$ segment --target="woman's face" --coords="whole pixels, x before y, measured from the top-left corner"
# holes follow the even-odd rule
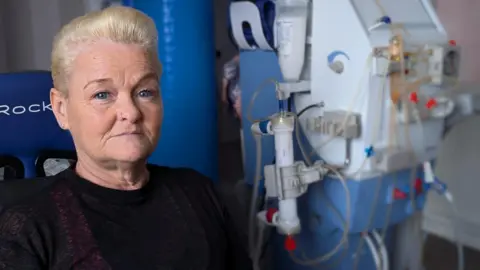
[[[134,162],[146,159],[155,148],[158,140],[163,116],[163,107],[160,92],[158,75],[144,50],[139,46],[121,44],[105,41],[87,45],[82,49],[74,61],[68,81],[68,97],[53,88],[51,94],[52,107],[61,127],[70,131],[79,155],[85,155],[101,162]]]

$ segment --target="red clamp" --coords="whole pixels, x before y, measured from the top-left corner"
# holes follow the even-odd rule
[[[393,191],[393,199],[396,200],[400,200],[407,199],[409,194],[400,190],[401,189],[395,188]],[[416,195],[420,195],[423,191],[423,183],[422,179],[418,178],[415,181],[414,185],[413,187]]]
[[[405,199],[407,198],[407,194],[406,193],[402,191],[397,188],[396,187],[393,191],[393,196],[394,200],[400,200]]]
[[[268,223],[272,223],[273,222],[273,218],[275,214],[276,214],[278,210],[274,208],[269,208],[268,210],[267,208],[266,215],[266,219]]]
[[[421,179],[419,178],[418,177],[415,181],[415,186],[414,184],[415,191],[417,195],[421,194],[423,191],[423,183]]]
[[[411,92],[409,96],[410,101],[414,103],[418,103],[419,99],[418,101],[418,96],[416,92]]]
[[[431,109],[435,107],[437,105],[437,101],[435,99],[431,98],[432,99],[429,99],[425,105],[428,108],[426,109]]]
[[[284,244],[284,246],[287,251],[294,251],[296,248],[296,242],[292,235],[287,235]]]

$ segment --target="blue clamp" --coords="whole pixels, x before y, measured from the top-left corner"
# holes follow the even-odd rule
[[[270,120],[266,120],[259,122],[259,127],[260,131],[264,134],[269,134],[268,130],[268,126],[270,122]]]
[[[374,150],[373,146],[368,146],[370,147],[365,148],[365,153],[367,158],[369,158],[373,156],[374,156],[375,153]]]
[[[415,198],[415,204],[413,201],[409,200],[406,202],[405,208],[404,210],[407,215],[409,215],[413,214],[415,210],[424,208],[425,202],[425,196],[419,196]]]
[[[447,190],[447,185],[441,181],[436,177],[435,178],[433,183],[427,183],[426,186],[426,190],[428,190],[432,189],[436,191],[436,192],[440,194],[444,194]]]
[[[384,16],[380,18],[379,21],[380,22],[386,24],[391,24],[391,18],[388,16]]]

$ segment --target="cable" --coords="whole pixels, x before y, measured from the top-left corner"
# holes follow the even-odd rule
[[[373,133],[372,138],[369,144],[371,146],[375,149],[375,144],[377,143],[379,134],[381,132],[380,128],[382,120],[382,113],[378,111],[376,119],[374,123],[372,131]],[[381,83],[381,88],[379,92],[379,100],[383,105],[384,99],[384,94],[386,87],[387,80],[387,76],[384,76]],[[359,168],[354,172],[349,175],[350,178],[354,178],[358,174],[362,172],[369,159],[368,155],[362,162]],[[381,181],[381,179],[380,179],[376,185],[380,185]],[[386,68],[384,74],[387,74],[388,70]],[[382,105],[379,109],[383,109]],[[380,193],[380,190],[376,191]]]
[[[369,91],[362,91],[363,85],[364,80],[370,72],[373,55],[374,54],[370,53],[367,58],[365,62],[364,72],[361,77],[358,85],[357,90],[348,107],[347,108],[347,113],[337,133],[332,136],[323,142],[318,146],[314,147],[310,154],[310,157],[314,155],[316,152],[335,139],[345,130],[347,123],[353,113],[353,107],[360,98],[360,94]],[[307,160],[308,158],[303,157]]]
[[[315,265],[328,260],[334,256],[342,247],[344,244],[348,244],[348,238],[349,230],[350,226],[351,204],[350,192],[346,183],[346,181],[342,174],[335,168],[328,166],[326,166],[338,179],[340,181],[345,192],[345,216],[346,216],[343,233],[341,238],[338,244],[329,252],[322,256],[312,259],[308,259],[302,260],[296,257],[294,252],[290,252],[290,256],[293,261],[298,264],[306,266],[310,266]]]
[[[362,236],[362,238],[366,243],[371,253],[375,264],[376,270],[383,270],[381,267],[381,262],[380,255],[369,234],[368,233],[364,233]]]
[[[360,91],[363,85],[361,82],[359,85],[359,90],[356,94],[349,107],[347,115],[344,120],[339,130],[339,134],[344,130],[347,122],[352,112],[352,108],[359,96],[362,91]],[[299,132],[299,125],[298,116],[302,115],[308,108],[306,108],[296,115],[296,137],[305,160],[311,166],[311,162],[302,149],[302,143],[300,139]],[[251,110],[253,106],[254,101],[261,90],[263,85],[263,83],[255,92],[251,99],[249,108],[247,112],[248,114],[247,119],[253,122],[251,115]],[[342,175],[335,169],[335,174],[340,177],[341,180],[348,195],[346,199],[350,200],[349,195],[348,188]],[[315,149],[320,148],[337,137],[338,136],[332,136],[331,138]],[[350,218],[350,214],[347,214],[347,223],[346,230],[344,230],[344,234],[346,232],[348,237],[348,219]],[[369,55],[369,57],[367,60],[367,68],[370,67],[369,62],[370,64],[372,55]],[[342,240],[337,247],[341,247],[344,241],[342,235]],[[330,252],[328,254],[322,257],[322,259],[329,258]],[[350,211],[350,203],[347,204],[348,212]],[[278,89],[278,83],[275,81],[273,81],[277,87]],[[359,171],[363,168],[364,164],[363,163]],[[333,254],[332,252],[332,256],[336,253],[335,248]],[[318,264],[318,259],[310,261],[317,261]],[[389,220],[389,213],[388,216],[387,220]],[[384,235],[385,231],[381,234]],[[364,77],[362,76],[362,82]],[[366,163],[366,160],[363,162]]]
[[[297,113],[297,117],[301,117],[305,112],[313,108],[322,108],[324,107],[324,103],[322,102],[318,104],[313,104],[309,105],[301,110],[301,111]]]
[[[262,256],[263,250],[263,245],[264,235],[266,227],[266,225],[262,223],[260,223],[259,230],[257,238],[257,242],[255,247],[254,250],[254,255],[252,260],[253,262],[253,270],[261,270],[260,261]]]
[[[343,230],[348,229],[347,225],[346,220],[340,212],[337,207],[335,207],[331,199],[327,197],[325,193],[322,190],[322,197],[325,201],[327,206],[330,210],[332,210],[335,215],[341,222],[343,229]],[[348,252],[348,243],[345,243],[345,247],[343,250],[342,255],[339,256],[336,260],[336,261],[329,264],[325,267],[332,268],[334,268],[341,263],[347,254]]]
[[[412,152],[413,156],[411,160],[414,166],[412,168],[410,178],[410,196],[412,201],[412,205],[414,205],[415,196],[414,181],[416,173],[417,164],[416,163],[416,159],[413,150]],[[389,203],[386,210],[385,219],[384,223],[382,227],[381,236],[381,241],[383,242],[386,236],[393,206],[393,203]],[[406,87],[405,70],[404,56],[403,45],[402,45],[399,52],[400,58],[400,76],[401,84],[402,88]],[[405,138],[407,141],[407,149],[413,149],[410,138],[409,127],[407,123],[404,127]],[[396,104],[391,102],[392,107],[391,115],[392,117],[391,122],[396,122],[398,125],[398,120]],[[396,129],[397,125],[391,125],[389,138],[396,138],[397,131]],[[397,173],[394,173],[394,177],[392,181],[392,186],[396,186],[398,176]],[[405,96],[405,88],[399,92]]]
[[[257,241],[255,245],[256,225],[255,227],[256,215],[256,209],[258,194],[258,188],[261,177],[261,160],[262,156],[261,151],[261,137],[257,135],[254,135],[256,144],[256,170],[254,184],[250,206],[249,229],[249,246],[255,270],[260,270],[259,261],[261,257],[261,250],[263,238],[263,235],[265,227],[261,226],[257,237]],[[338,252],[338,251],[348,240],[349,223],[345,220],[342,238],[336,247],[330,252],[315,261],[309,261],[305,262],[299,259],[293,260],[300,264],[305,264],[309,265],[318,263],[329,259]],[[339,178],[345,190],[346,196],[346,212],[347,220],[350,216],[350,194],[344,178],[335,168],[330,168]],[[287,115],[294,116],[297,124],[298,122],[297,114],[292,113],[287,113]],[[300,148],[302,148],[298,132],[296,132]],[[296,127],[297,131],[299,128],[298,123]],[[336,210],[332,205],[332,210]]]
[[[415,197],[414,180],[416,175],[417,165],[416,161],[417,159],[415,155],[413,150],[412,151],[412,162],[413,166],[411,170],[410,181],[410,198],[412,201],[412,205],[415,206]],[[387,207],[384,225],[382,226],[382,230],[381,234],[380,241],[383,242],[386,236],[393,206],[393,203],[389,203]],[[400,76],[401,84],[402,88],[407,86],[404,84],[407,82],[405,76],[405,69],[403,45],[402,45],[399,52],[400,58]],[[413,149],[411,142],[410,137],[409,126],[407,123],[404,127],[405,138],[407,141],[407,147],[408,149]],[[398,119],[396,105],[392,101],[392,115],[393,120],[398,123]],[[391,128],[390,139],[394,134],[397,135],[396,125],[392,125]],[[397,178],[396,172],[392,181],[392,186],[396,186]],[[405,99],[406,87],[401,93]],[[405,102],[405,105],[408,106],[409,102]]]
[[[380,196],[382,177],[380,177],[377,182],[374,193],[374,196],[370,213],[368,220],[368,222],[365,228],[367,230],[372,226],[375,215],[375,211],[378,204],[378,200]],[[360,259],[361,250],[362,250],[364,242],[364,238],[361,238],[358,243],[357,248],[355,252],[356,256],[355,259],[352,270],[357,270]]]
[[[455,217],[453,219],[453,239],[456,239],[457,253],[457,270],[464,270],[465,266],[464,257],[464,250],[463,246],[458,238],[458,234],[457,229],[455,223]],[[418,125],[420,130],[420,136],[422,137],[423,145],[425,145],[425,135],[423,126],[418,109],[414,106],[412,106],[412,113],[414,120]],[[444,195],[446,199],[452,206],[453,211],[455,216],[459,214],[453,199],[453,195],[449,192],[445,191]],[[406,83],[405,74],[404,52],[405,51],[401,50],[400,55],[401,56],[400,60],[402,81]],[[415,206],[415,194],[414,183],[415,182],[411,181],[410,194],[412,206]],[[454,83],[450,94],[454,94],[455,90],[459,88],[459,82],[458,78],[454,79]],[[384,9],[381,5],[380,0],[376,0],[377,6],[385,13]],[[410,136],[407,136],[408,142],[411,146]],[[416,166],[414,171],[413,169],[412,174],[416,175]],[[408,123],[405,126],[408,134]],[[382,237],[380,240],[384,239],[384,235],[382,233]],[[419,79],[423,80],[424,78]],[[446,96],[448,97],[448,93]]]
[[[278,88],[279,83],[274,79],[267,79],[261,83],[256,89],[253,94],[250,100],[249,105],[247,108],[246,117],[247,115],[247,120],[252,123],[264,121],[269,119],[269,117],[268,117],[261,119],[254,119],[252,116],[252,112],[256,99],[260,93],[268,84],[269,83],[273,83],[278,90]]]
[[[411,186],[410,191],[411,200],[413,205],[415,205],[415,196],[414,181],[416,173],[417,167],[417,159],[412,151],[413,159],[412,157],[413,165],[411,171],[410,182],[409,180]],[[383,240],[385,237],[389,222],[390,222],[390,214],[392,210],[392,205],[391,203],[387,209],[385,224],[382,231],[382,236],[380,237],[376,231],[375,233],[379,241],[383,246],[380,248],[384,250],[383,252],[386,253],[386,249],[384,243],[383,245]],[[401,82],[403,86],[406,83],[405,74],[403,71],[405,70],[404,58],[404,54],[402,49],[400,61],[401,67]],[[405,125],[404,131],[406,136],[407,144],[407,148],[413,149],[411,141],[409,129],[408,125]],[[390,139],[397,132],[392,132],[397,130],[391,125],[391,134]],[[393,183],[395,184],[397,180],[397,176],[395,172]],[[334,135],[332,138],[317,148],[320,148],[335,137]],[[396,116],[396,110],[392,110],[391,116]],[[396,30],[392,25],[392,33]],[[377,5],[381,6],[378,0],[376,0]],[[407,29],[403,29],[406,34],[408,34]],[[401,91],[404,96],[406,91]],[[388,260],[388,254],[386,254],[386,260]],[[384,9],[382,7],[381,10],[385,13]],[[304,109],[310,109],[310,106]],[[393,118],[396,120],[399,118],[395,117]],[[306,111],[302,110],[302,114]],[[406,106],[410,105],[407,102]],[[381,180],[377,182],[380,184]],[[305,160],[309,160],[306,157]]]
[[[340,180],[345,191],[346,201],[346,216],[347,218],[343,220],[343,232],[342,237],[338,244],[328,253],[320,257],[313,259],[299,260],[301,259],[297,258],[293,252],[290,252],[290,257],[291,255],[293,261],[301,265],[314,265],[326,261],[335,255],[341,248],[344,244],[348,244],[348,239],[349,225],[347,220],[350,218],[350,193],[348,187],[344,178],[337,169],[332,167],[330,170],[333,171]],[[296,123],[295,130],[296,139],[298,143],[303,156],[308,165],[313,165],[306,153],[304,149],[303,143],[300,137],[300,130],[299,121],[298,117],[306,112],[306,111],[315,107],[323,107],[323,104],[314,104],[302,109],[296,116],[294,113]],[[335,214],[341,215],[335,207],[330,203],[326,205],[333,210]]]
[[[254,269],[259,270],[260,268],[260,261],[262,253],[262,247],[264,235],[265,225],[261,224],[258,231],[258,235],[256,236],[257,228],[256,223],[257,203],[260,183],[262,176],[262,161],[261,136],[253,134],[256,144],[256,165],[253,190],[250,204],[249,221],[249,249],[250,251]],[[247,119],[252,123],[268,120],[269,117],[262,119],[253,119],[252,112],[257,96],[265,87],[269,82],[273,83],[278,91],[279,83],[273,79],[267,79],[257,87],[251,99],[247,111]],[[297,117],[294,113],[287,112],[287,115],[294,116],[296,123],[296,129],[298,129],[298,122]],[[298,134],[297,139],[299,142],[300,148],[304,151],[302,147]],[[289,102],[288,107],[291,108],[291,102]],[[257,236],[257,242],[255,242],[255,237]]]
[[[400,72],[402,87],[407,82],[405,78],[405,60],[403,48],[403,40],[401,40],[400,47],[400,53],[399,51],[400,59]],[[410,192],[410,197],[412,201],[412,205],[415,206],[415,201],[414,203],[415,197],[414,180],[416,173],[417,165],[415,161],[416,160],[415,155],[412,150],[414,158],[411,160],[414,162],[414,166],[411,171]],[[385,223],[383,227],[381,238],[382,242],[385,237],[389,222],[391,209],[394,206],[391,204],[389,204],[387,210],[387,217]],[[393,25],[391,23],[390,28],[393,36],[399,26],[405,33],[405,34],[409,35],[408,31],[401,25],[397,24]],[[413,149],[410,138],[410,134],[408,128],[408,122],[405,126],[405,132],[408,146],[410,146],[410,149]],[[386,10],[380,2],[380,0],[375,0],[375,3],[382,13],[383,16],[386,16]],[[396,182],[396,176],[393,181],[394,186]],[[402,94],[406,94],[406,91],[402,91]]]
[[[405,66],[405,54],[403,46],[403,40],[401,40],[400,53],[400,75],[401,83],[404,88],[401,92],[404,96],[404,100],[405,104],[403,104],[407,109],[405,113],[413,110],[408,109],[412,104],[408,101],[408,96],[406,84],[407,80],[405,74],[406,67]],[[417,173],[417,169],[418,165],[417,166],[418,158],[416,156],[414,151],[412,151],[411,154],[413,165],[411,172],[410,185],[410,196],[412,207],[416,208],[415,197],[415,177]],[[413,146],[411,140],[409,128],[409,123],[407,118],[407,122],[404,126],[404,132],[405,138],[407,142],[407,146],[409,149],[413,149]],[[385,237],[385,232],[382,232],[382,241]],[[421,121],[420,124],[421,126]]]
[[[389,257],[388,252],[386,246],[384,242],[376,230],[373,230],[372,233],[373,237],[377,243],[378,244],[381,258],[382,270],[389,270],[390,268]]]
[[[415,122],[417,123],[420,130],[420,135],[422,138],[422,146],[426,145],[425,140],[425,134],[422,122],[420,118],[420,114],[417,108],[410,103],[406,103],[407,111],[411,111]],[[410,198],[412,206],[416,208],[415,195],[414,181],[416,174],[418,166],[414,166],[411,171],[410,192]],[[458,239],[457,242],[458,263],[457,268],[460,270],[464,270],[464,262],[463,247]],[[405,70],[404,56],[403,47],[400,53],[401,57],[400,59],[402,81],[406,82],[405,74],[404,70]],[[411,139],[409,130],[408,119],[406,119],[405,130],[408,146],[412,147]],[[453,209],[456,215],[457,211],[452,197],[448,195],[450,194],[446,191],[445,196],[452,205]],[[415,164],[416,165],[418,161],[418,159],[412,151],[412,159]],[[457,234],[455,225],[454,223],[453,228],[454,239],[458,237],[454,236]],[[382,233],[381,242],[385,237],[385,229]],[[411,106],[411,110],[409,110],[409,105]],[[421,78],[420,81],[424,80],[424,78]]]
[[[410,35],[410,34],[403,24],[395,23],[390,23],[389,26],[391,32],[395,32],[395,30],[402,30],[406,35]],[[380,11],[383,17],[388,17],[387,14],[386,10],[380,1],[382,0],[374,0],[377,7]]]
[[[387,16],[387,13],[385,9],[381,3],[380,0],[375,0],[375,2],[377,6],[380,10],[382,14],[382,16]]]
[[[454,215],[453,214],[452,221],[453,233],[451,241],[456,243],[457,251],[457,270],[464,270],[465,268],[465,263],[464,248],[461,242],[456,224],[456,220],[459,216],[459,212],[454,201],[453,195],[447,190],[445,189],[443,190],[436,190],[444,196],[447,201],[451,204]],[[427,237],[425,236],[429,233],[425,233],[424,240],[425,243]],[[437,181],[439,180],[434,180]]]
[[[300,151],[304,160],[307,164],[308,166],[312,166],[313,164],[313,163],[310,158],[307,154],[305,147],[301,138],[300,129],[300,120],[297,115],[296,117],[295,115],[295,137],[297,141]]]
[[[372,226],[374,219],[381,191],[382,182],[383,178],[382,174],[377,181],[375,187],[371,209],[369,216],[367,226],[366,224],[365,230],[367,230]],[[373,145],[377,142],[378,136],[381,131],[380,128],[380,124],[382,117],[382,113],[378,112],[373,131],[372,140],[370,144]],[[361,238],[357,246],[355,254],[357,254],[353,265],[353,269],[357,269],[361,257],[357,255],[361,253],[365,239]],[[381,88],[379,92],[380,94],[380,101],[383,102],[385,97],[384,94],[386,90],[387,76],[384,76],[381,84]],[[356,173],[360,172],[364,168],[362,168],[366,163],[366,158],[362,165]],[[385,70],[385,74],[387,74],[388,70]],[[389,141],[388,145],[391,143]]]
[[[346,222],[342,237],[338,244],[333,250],[326,254],[320,257],[303,261],[295,257],[293,253],[291,253],[292,260],[298,264],[305,265],[313,265],[327,260],[334,256],[343,245],[343,244],[348,243],[348,238],[349,226],[348,222]],[[345,129],[347,121],[353,112],[353,106],[358,99],[360,94],[365,91],[361,91],[363,87],[363,81],[368,73],[369,69],[371,65],[372,55],[370,54],[366,61],[366,66],[365,68],[366,72],[362,75],[357,92],[354,97],[348,108],[346,116],[337,135],[341,133]],[[312,165],[312,162],[310,161],[310,157],[305,155],[305,151],[302,148],[302,144],[301,139],[299,133],[299,124],[298,116],[301,115],[311,108],[319,106],[318,104],[313,104],[301,110],[297,116],[296,134],[296,138],[299,144],[300,149],[304,158],[308,165]],[[346,203],[346,220],[350,219],[350,196],[346,182],[344,178],[337,169],[330,165],[330,170],[334,171],[337,176],[341,180],[345,190],[349,194],[345,196],[348,203]],[[314,151],[324,146],[331,141],[337,137],[333,136],[321,144],[320,147],[315,147]],[[357,173],[361,171],[366,163],[366,159],[357,172]],[[381,114],[379,114],[379,119],[381,119]]]
[[[463,270],[465,269],[464,252],[464,248],[459,238],[458,227],[457,229],[456,222],[456,218],[459,217],[459,212],[454,201],[453,196],[447,189],[444,194],[445,197],[447,201],[451,204],[453,212],[454,212],[453,222],[453,238],[456,243],[457,249],[457,269],[459,270]]]
[[[367,226],[366,224],[365,230],[369,230],[373,223],[381,191],[382,184],[383,178],[382,174],[377,181],[374,192],[371,209],[368,219]],[[371,145],[375,144],[378,138],[379,132],[381,132],[380,128],[380,124],[382,117],[382,113],[378,112],[377,116],[377,120],[374,125],[373,134],[372,138]],[[380,97],[380,101],[383,102],[385,98],[384,93],[386,92],[387,80],[387,76],[384,76],[381,84]],[[364,243],[363,238],[361,238],[357,246],[355,254],[360,254]],[[360,256],[356,256],[353,266],[353,270],[357,270],[360,259]],[[389,135],[388,148],[390,145],[390,137]],[[383,74],[387,74],[388,70],[387,68]],[[387,155],[390,151],[388,149]]]
[[[392,143],[389,141],[393,139],[395,142],[397,132],[396,129],[396,125],[392,125],[392,123],[398,123],[398,120],[396,106],[392,100],[391,104],[390,123],[389,136],[388,151],[390,151]],[[382,179],[381,177],[377,183],[374,198],[372,209],[366,229],[370,228],[372,224],[378,202],[378,196],[379,196]],[[390,217],[393,205],[391,202],[386,209],[385,220],[382,231],[381,242],[385,237],[388,229],[388,225],[390,221]],[[414,184],[417,166],[416,162],[416,158],[415,156],[411,159],[413,162],[410,179],[410,191],[412,203],[413,205],[415,198],[411,196],[415,194],[412,193]],[[405,71],[404,56],[403,47],[401,47],[399,52],[400,56],[400,72],[401,86],[404,87],[406,82],[404,69]],[[409,149],[413,149],[410,138],[410,134],[408,129],[408,125],[405,125],[405,135]],[[357,248],[357,254],[361,254],[360,253],[363,243],[362,238]],[[397,181],[397,174],[395,171],[393,177],[392,185],[395,186]],[[354,269],[357,269],[359,260],[358,255],[354,264]],[[407,91],[400,91],[404,94]],[[407,107],[409,103],[405,103]],[[412,152],[414,156],[414,152],[412,151]],[[390,56],[387,58],[390,59]]]
[[[259,193],[259,187],[262,176],[262,155],[261,136],[252,133],[255,139],[256,149],[256,159],[255,172],[252,195],[250,203],[249,215],[248,234],[249,250],[251,259],[252,259],[254,270],[260,270],[260,261],[262,253],[262,247],[264,235],[265,225],[261,224],[258,229],[258,236],[257,233],[257,208]],[[259,85],[251,97],[247,111],[247,120],[253,123],[267,120],[270,118],[258,119],[254,119],[252,116],[252,112],[256,99],[261,91],[265,88],[268,83],[273,83],[278,90],[278,82],[273,79],[267,79]]]
[[[255,270],[260,270],[259,262],[260,258],[259,255],[261,251],[257,249],[258,243],[263,240],[263,230],[261,229],[257,238],[258,242],[255,242],[256,232],[257,228],[256,224],[257,202],[259,190],[259,187],[262,176],[261,177],[262,156],[261,141],[262,137],[258,135],[253,134],[255,139],[256,147],[256,157],[255,176],[254,178],[252,195],[250,204],[249,219],[248,238],[249,236],[249,250],[253,264]]]
[[[418,109],[410,103],[405,103],[406,108],[407,106],[407,111],[411,111],[415,122],[417,123],[420,131],[420,135],[423,141],[422,145],[425,145],[425,135],[423,126]],[[457,265],[458,270],[464,270],[464,251],[461,242],[457,239],[457,254],[458,258]],[[414,166],[411,171],[410,192],[410,199],[413,207],[415,207],[415,194],[414,181],[417,169],[417,166]],[[404,69],[405,71],[404,57],[404,53],[402,49],[400,53],[401,57],[400,59],[401,70],[402,82],[406,82],[405,74]],[[408,119],[407,119],[404,130],[406,134],[407,143],[410,148],[413,148],[411,142],[410,134],[409,130]],[[448,191],[444,193],[446,198],[452,205],[455,216],[458,212],[453,202],[453,198]],[[415,165],[418,163],[418,159],[412,151],[412,159]],[[455,224],[453,226],[453,238],[456,239],[457,232]],[[385,228],[382,232],[382,236],[379,240],[383,242],[385,236],[386,226],[383,227]],[[411,106],[411,110],[408,109],[409,105]],[[387,220],[385,224],[388,224]],[[419,79],[423,80],[424,78]]]

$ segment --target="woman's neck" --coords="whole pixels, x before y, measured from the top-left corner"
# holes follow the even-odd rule
[[[146,166],[146,161],[133,163],[108,162],[108,165],[102,166],[104,164],[99,164],[87,158],[83,158],[79,156],[75,168],[76,173],[83,178],[95,184],[112,189],[123,190],[134,190],[142,188],[149,180],[149,173]]]

